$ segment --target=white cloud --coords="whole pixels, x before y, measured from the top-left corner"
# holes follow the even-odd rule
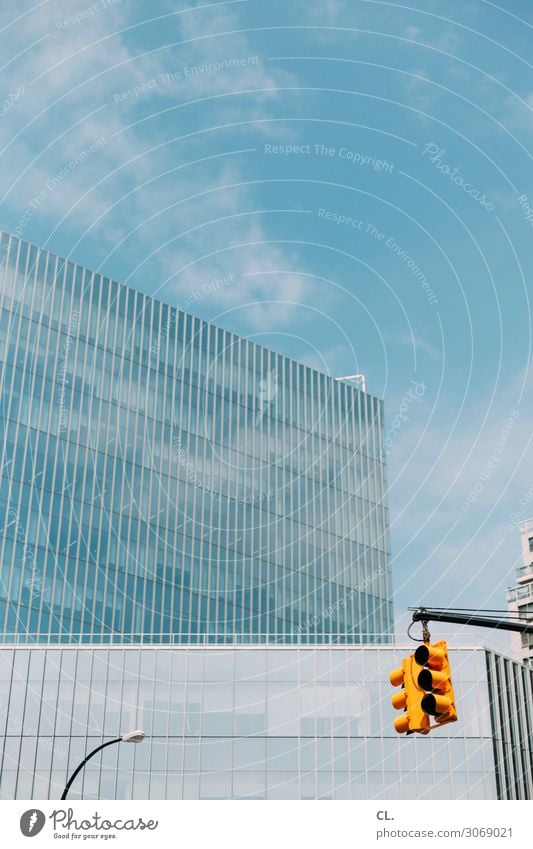
[[[422,34],[421,28],[417,26],[408,26],[402,33],[403,37],[410,40],[419,41]]]
[[[344,0],[310,0],[304,4],[303,14],[306,20],[310,23],[320,23],[326,26],[331,26],[354,25],[353,7]]]
[[[176,45],[145,53],[138,45],[138,33],[127,30],[134,10],[126,2],[98,11],[64,29],[59,23],[78,13],[69,3],[58,1],[35,7],[10,30],[10,52],[14,54],[33,43],[6,71],[5,84],[10,89],[21,80],[26,90],[0,128],[0,145],[8,147],[2,156],[3,172],[0,191],[9,195],[14,228],[26,208],[54,176],[101,136],[107,142],[48,193],[22,236],[30,239],[34,222],[52,231],[63,218],[68,228],[81,239],[88,230],[98,236],[103,267],[107,263],[101,246],[108,244],[110,253],[127,250],[135,286],[148,269],[152,280],[158,275],[163,297],[180,302],[201,283],[232,272],[236,284],[212,293],[210,309],[253,301],[246,314],[252,328],[263,322],[287,326],[293,311],[267,302],[313,298],[313,286],[291,272],[300,266],[297,253],[271,243],[260,215],[246,215],[257,208],[254,187],[223,188],[231,184],[246,183],[247,175],[240,158],[222,157],[180,169],[175,166],[209,155],[209,146],[222,153],[236,148],[235,139],[214,132],[176,145],[171,139],[180,135],[182,111],[169,112],[160,120],[153,117],[174,103],[182,109],[191,101],[210,97],[208,117],[211,125],[247,120],[263,135],[271,131],[269,123],[277,87],[294,81],[288,73],[268,65],[242,28],[238,8],[222,5],[169,16],[163,27],[165,45],[175,36]],[[246,89],[264,90],[246,100],[232,96]],[[144,85],[146,90],[121,98],[120,94]],[[180,71],[181,79],[166,81],[166,75]],[[207,143],[205,154],[198,141]]]
[[[420,351],[436,361],[442,361],[446,353],[437,347],[418,332],[413,331],[412,333],[395,333],[386,335],[386,340],[389,345],[398,345],[413,351],[415,358]]]
[[[533,134],[533,92],[530,92],[523,97],[510,96],[506,99],[501,119],[505,126],[512,131],[522,133],[529,135]]]
[[[518,532],[508,529],[512,513],[531,484],[532,439],[529,424],[533,410],[527,395],[520,406],[517,402],[524,374],[517,374],[498,394],[498,400],[485,425],[480,425],[486,411],[469,402],[452,434],[453,412],[447,400],[434,407],[424,401],[399,434],[389,456],[390,497],[394,556],[395,590],[401,599],[438,606],[506,608],[505,589],[514,582],[514,573],[519,557]],[[510,428],[507,424],[514,410],[520,413]]]

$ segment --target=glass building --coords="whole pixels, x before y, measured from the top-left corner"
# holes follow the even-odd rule
[[[5,521],[0,534],[0,638],[3,642],[82,643],[243,643],[390,642],[392,618],[382,438],[382,401],[357,389],[5,233],[0,236],[0,422],[1,431],[0,506]]]
[[[533,517],[519,524],[522,555],[522,563],[517,570],[516,587],[508,588],[507,595],[508,609],[513,616],[517,616],[525,621],[533,621]],[[513,637],[513,655],[533,667],[533,634],[523,634],[515,633]]]
[[[148,736],[141,745],[116,744],[90,760],[69,791],[69,798],[170,799],[250,798],[271,799],[531,799],[533,794],[533,670],[480,648],[450,651],[459,722],[434,730],[427,736],[398,736],[393,728],[394,717],[388,673],[412,647],[262,646],[233,647],[222,646],[130,647],[3,647],[0,653],[0,734],[6,734],[0,784],[1,798],[59,799],[68,778],[87,753],[103,741],[140,727]]]

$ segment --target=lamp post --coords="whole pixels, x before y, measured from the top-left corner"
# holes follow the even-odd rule
[[[61,800],[65,800],[69,790],[77,776],[92,756],[106,747],[116,743],[124,742],[139,743],[143,741],[145,737],[145,733],[141,730],[136,730],[125,734],[120,737],[110,740],[98,746],[91,752],[85,758],[76,769],[68,781],[61,797]]]

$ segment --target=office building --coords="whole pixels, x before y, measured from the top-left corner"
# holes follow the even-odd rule
[[[508,589],[507,597],[509,612],[533,623],[533,519],[528,519],[520,525],[520,536],[522,559],[522,564],[517,571],[516,586]],[[527,635],[513,634],[513,652],[516,657],[533,666],[533,635]]]
[[[449,651],[459,721],[432,731],[428,736],[400,736],[392,729],[394,717],[388,673],[412,647],[372,646],[198,646],[166,647],[131,646],[123,647],[3,647],[0,653],[1,733],[6,732],[0,787],[2,798],[59,799],[68,777],[87,753],[105,740],[140,727],[148,735],[142,744],[114,744],[89,761],[69,792],[69,798],[173,799],[222,798],[301,799],[527,799],[533,798],[533,670],[480,648]]]
[[[0,236],[0,408],[2,435],[0,505],[6,521],[1,534],[0,638],[5,642],[82,643],[244,643],[389,642],[392,629],[388,529],[382,444],[382,402],[357,389],[12,236]]]

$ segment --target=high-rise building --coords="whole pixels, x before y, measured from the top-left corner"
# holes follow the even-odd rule
[[[523,522],[520,526],[520,535],[522,558],[522,565],[517,571],[517,577],[516,586],[508,589],[507,594],[508,607],[510,612],[527,621],[533,622],[533,518]],[[513,648],[515,656],[532,665],[533,665],[533,635],[523,634],[514,634],[513,639]]]
[[[354,643],[391,641],[392,617],[382,438],[382,402],[366,393],[89,270],[7,234],[0,235],[0,408],[2,435],[0,505],[5,521],[0,538],[0,637],[4,642],[119,643],[217,642]]]

